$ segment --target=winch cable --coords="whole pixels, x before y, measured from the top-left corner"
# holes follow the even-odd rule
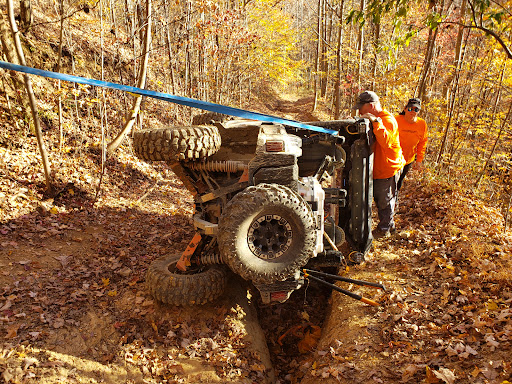
[[[379,289],[386,291],[385,286],[379,283],[376,283],[363,280],[353,279],[331,274],[313,270],[309,269],[303,269],[303,273],[312,274],[323,278],[327,278],[338,281],[346,282],[358,285],[363,286]]]
[[[323,285],[327,286],[336,291],[344,294],[352,298],[362,302],[369,305],[375,306],[379,306],[381,305],[377,302],[350,291],[344,289],[339,287],[334,284],[330,283],[323,279],[315,276],[310,273],[321,275],[326,278],[329,275],[329,278],[340,281],[347,281],[346,278],[341,278],[340,276],[318,273],[320,272],[303,269],[300,274],[305,278],[317,282]],[[363,282],[366,284],[362,284],[363,281],[360,281],[359,285],[372,286],[372,287],[384,289],[383,286],[376,287],[376,283]],[[356,280],[350,279],[354,281]]]
[[[8,70],[71,82],[113,89],[153,98],[181,105],[187,106],[204,110],[242,118],[267,122],[276,123],[292,127],[338,136],[338,131],[311,125],[292,120],[281,118],[274,116],[208,102],[195,99],[158,92],[120,84],[71,75],[43,70],[21,65],[0,61],[0,67]]]

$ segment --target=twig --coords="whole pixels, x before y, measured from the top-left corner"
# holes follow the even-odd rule
[[[151,188],[150,186],[150,189],[135,202],[134,205],[137,205],[145,198],[156,188],[160,181],[161,180],[157,180]]]

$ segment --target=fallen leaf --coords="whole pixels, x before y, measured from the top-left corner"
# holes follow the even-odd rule
[[[300,353],[307,353],[315,348],[320,338],[321,334],[321,328],[317,326],[311,325],[306,328],[303,339],[299,341],[298,345],[298,349]]]
[[[440,379],[435,375],[433,370],[427,365],[426,368],[426,383],[431,384],[436,383],[440,383]]]
[[[35,358],[27,357],[23,359],[23,369],[25,370],[30,367],[33,366],[38,366],[40,361]]]
[[[15,338],[17,336],[17,332],[20,326],[21,325],[14,324],[16,325],[11,325],[11,326],[7,328],[7,334],[5,337],[9,339]]]
[[[4,305],[0,308],[0,311],[3,311],[9,309],[11,307],[12,303],[10,300],[7,300]]]
[[[448,384],[452,384],[454,383],[456,378],[454,374],[451,370],[446,368],[440,367],[438,371],[434,371],[434,375],[440,379],[444,382]]]
[[[61,256],[54,256],[54,260],[55,258],[58,262],[59,261],[62,266],[62,267],[66,267],[69,262],[69,257],[71,256],[63,255]]]
[[[168,369],[171,374],[184,374],[185,372],[185,371],[182,365],[176,364],[177,365],[172,365],[168,366]]]
[[[417,365],[412,364],[408,364],[402,371],[402,381],[405,382],[406,382],[418,372],[419,368]]]
[[[63,327],[65,322],[63,318],[58,318],[52,323],[52,327],[56,329]]]

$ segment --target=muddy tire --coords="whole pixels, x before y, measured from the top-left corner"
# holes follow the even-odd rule
[[[140,159],[148,161],[161,161],[194,160],[201,159],[212,155],[217,152],[221,144],[221,137],[217,128],[212,126],[197,126],[195,127],[179,127],[152,129],[147,129],[134,132],[133,137],[133,145],[135,153]]]
[[[146,284],[152,297],[163,303],[180,306],[198,305],[213,301],[224,293],[227,281],[227,272],[225,266],[219,265],[211,265],[203,266],[199,269],[192,269],[186,272],[182,272],[176,268],[176,264],[180,257],[178,253],[157,259],[150,264],[146,276]]]
[[[266,284],[284,280],[295,275],[296,271],[307,263],[310,258],[314,256],[316,233],[315,224],[310,206],[295,192],[289,188],[275,184],[260,184],[246,188],[235,196],[226,206],[220,218],[218,240],[220,252],[224,260],[233,271],[245,279],[261,284]]]
[[[207,112],[201,114],[195,115],[192,119],[192,124],[195,125],[201,125],[205,124],[208,125],[212,124],[216,122],[223,122],[230,119],[230,117],[231,116],[216,112]]]

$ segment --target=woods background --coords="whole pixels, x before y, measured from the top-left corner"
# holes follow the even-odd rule
[[[355,98],[363,89],[372,89],[381,96],[384,107],[394,113],[400,112],[408,98],[416,96],[423,100],[422,116],[428,122],[430,139],[426,162],[430,169],[430,176],[448,179],[463,188],[475,189],[482,198],[499,206],[507,218],[511,205],[511,154],[510,116],[512,107],[511,82],[511,51],[512,3],[507,0],[491,2],[482,0],[380,1],[318,0],[314,1],[244,0],[239,1],[161,0],[134,1],[130,0],[65,1],[25,0],[16,5],[9,0],[2,8],[1,35],[4,60],[43,69],[120,83],[228,105],[251,109],[272,90],[315,98],[315,108],[322,107],[321,118],[332,119],[349,116]],[[31,79],[1,70],[1,91],[0,166],[6,174],[42,182],[45,175],[47,188],[57,183],[95,184],[108,173],[107,152],[113,153],[121,144],[129,149],[130,141],[124,139],[134,128],[189,124],[193,116],[201,111],[118,92],[35,77]],[[89,146],[102,149],[102,163],[86,177],[60,173],[59,163],[71,160],[79,161]],[[35,134],[44,167],[32,160],[10,163],[11,149],[25,145]],[[28,94],[33,89],[36,102],[31,111]],[[16,48],[15,40],[20,39],[24,58]]]

